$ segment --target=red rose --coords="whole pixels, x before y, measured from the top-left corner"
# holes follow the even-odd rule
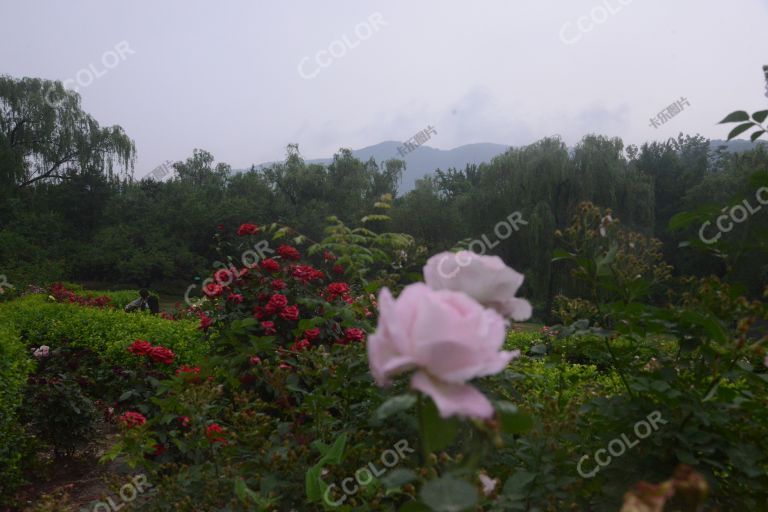
[[[362,329],[358,328],[348,328],[345,332],[345,338],[350,341],[363,341],[365,337],[365,333]]]
[[[257,319],[261,320],[265,317],[266,313],[265,312],[264,307],[258,305],[254,307],[253,312],[253,317],[257,318]]]
[[[259,263],[262,269],[266,271],[271,273],[275,273],[280,271],[280,267],[279,263],[275,260],[271,258],[266,258]]]
[[[146,423],[146,417],[140,413],[131,411],[129,411],[120,416],[118,420],[124,424],[127,428],[131,428],[143,425]]]
[[[265,321],[261,323],[265,330],[265,335],[272,335],[276,333],[276,328],[275,330],[274,322],[270,321]]]
[[[254,235],[259,232],[259,228],[256,224],[245,223],[240,226],[237,231],[238,236]]]
[[[254,366],[261,364],[261,359],[257,356],[251,356],[249,359],[250,364]]]
[[[296,352],[302,351],[308,349],[311,345],[308,339],[303,339],[299,341],[298,341],[291,346],[290,350]]]
[[[198,367],[191,367],[185,364],[176,370],[176,375],[179,376],[183,374],[188,374],[195,375],[200,373],[201,369]]]
[[[281,294],[277,294],[272,295],[269,300],[267,306],[271,306],[274,310],[280,310],[288,305],[288,300],[286,296]]]
[[[148,354],[152,350],[152,345],[148,342],[143,340],[137,339],[132,343],[128,349],[129,352],[135,355],[139,356],[143,356]]]
[[[335,282],[329,284],[326,289],[326,299],[330,302],[334,300],[339,297],[346,301],[349,299],[348,292],[349,294],[350,288],[347,283],[339,282]]]
[[[298,320],[299,316],[299,311],[298,306],[292,305],[290,306],[286,306],[281,312],[280,310],[279,316],[283,319],[293,321]]]
[[[188,416],[180,416],[179,419],[180,423],[183,428],[187,428],[190,426],[191,420]]]
[[[154,445],[155,450],[152,454],[152,456],[157,457],[165,453],[166,449],[165,445],[163,444],[159,444],[159,443]]]
[[[345,273],[345,270],[343,266],[339,264],[337,264],[332,268],[332,272],[333,272],[340,275]]]
[[[209,283],[204,286],[203,291],[207,296],[211,297],[215,297],[220,296],[223,290],[222,286],[216,283]]]
[[[210,443],[218,443],[227,444],[226,438],[217,434],[223,434],[224,432],[223,428],[217,424],[213,423],[206,428],[206,435]]]
[[[323,260],[327,262],[330,261],[334,261],[336,260],[336,256],[333,255],[333,254],[326,250],[324,250],[323,253]]]
[[[235,293],[228,295],[227,300],[235,304],[240,304],[243,302],[244,298],[242,294],[233,294]]]
[[[292,269],[291,275],[305,284],[311,281],[322,279],[325,276],[322,272],[308,265],[298,265]]]
[[[165,347],[160,346],[156,346],[151,349],[148,355],[154,361],[158,363],[162,363],[167,365],[171,365],[176,355],[169,349]]]
[[[229,285],[232,281],[233,277],[232,273],[228,270],[224,269],[220,269],[214,273],[214,280],[219,284],[223,286]]]
[[[213,324],[213,320],[209,317],[204,314],[200,313],[200,322],[199,329],[204,331],[208,329]]]
[[[284,259],[292,260],[296,260],[300,259],[300,254],[298,250],[291,246],[285,245],[280,245],[277,249],[277,254]]]
[[[320,335],[320,329],[318,328],[314,328],[312,329],[308,329],[304,331],[304,337],[310,341],[315,339],[316,338]]]
[[[271,284],[271,288],[275,290],[279,290],[283,289],[287,287],[287,285],[284,280],[280,279],[274,279]]]

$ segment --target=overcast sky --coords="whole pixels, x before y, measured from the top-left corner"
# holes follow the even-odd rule
[[[666,139],[681,132],[723,139],[728,129],[715,123],[737,107],[751,111],[767,107],[761,68],[768,60],[766,37],[768,0],[675,0],[381,1],[192,1],[188,0],[70,1],[0,0],[3,40],[0,50],[0,74],[64,80],[81,94],[84,109],[104,125],[120,124],[137,144],[136,177],[144,176],[165,160],[183,160],[200,147],[236,168],[283,158],[286,144],[296,142],[305,158],[327,157],[340,147],[360,148],[386,140],[404,141],[430,124],[437,132],[427,144],[443,149],[480,141],[520,146],[557,133],[570,145],[589,132],[622,137],[627,144]],[[683,111],[655,128],[649,119],[684,97]]]

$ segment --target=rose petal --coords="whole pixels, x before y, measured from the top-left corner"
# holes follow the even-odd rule
[[[417,371],[411,379],[411,387],[428,395],[433,399],[442,418],[447,418],[455,415],[486,419],[491,417],[494,411],[490,401],[478,390],[473,385],[441,382],[429,377],[425,372]]]

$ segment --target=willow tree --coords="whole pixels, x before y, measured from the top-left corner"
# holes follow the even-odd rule
[[[4,190],[25,188],[40,182],[60,182],[85,173],[101,173],[110,177],[132,173],[135,155],[134,143],[119,126],[103,127],[91,116],[82,110],[79,95],[64,88],[61,82],[30,78],[17,79],[7,76],[0,76],[0,185]]]

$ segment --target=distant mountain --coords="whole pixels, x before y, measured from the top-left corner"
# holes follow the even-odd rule
[[[399,191],[400,196],[413,189],[417,180],[439,169],[445,170],[452,168],[462,170],[469,164],[478,164],[491,161],[495,157],[505,152],[510,146],[492,143],[483,143],[467,144],[448,150],[442,150],[423,145],[408,153],[403,158],[398,152],[398,147],[402,146],[402,142],[392,141],[385,141],[374,145],[352,151],[353,156],[365,162],[373,157],[377,163],[396,158],[406,161],[406,168]],[[729,141],[716,139],[710,141],[710,148],[713,152],[721,146],[725,146],[727,151],[737,153],[747,151],[754,148],[758,144],[767,145],[764,141],[751,142],[743,139],[736,139]],[[328,164],[332,163],[332,158],[307,159],[306,163]],[[269,162],[255,166],[259,168],[267,167],[278,162]]]
[[[758,144],[764,146],[768,145],[764,140],[759,140],[754,142],[744,139],[734,139],[730,141],[727,141],[719,139],[714,139],[709,142],[711,150],[716,150],[721,146],[725,146],[728,152],[739,153],[754,149]]]
[[[373,158],[379,163],[394,158],[405,160],[406,166],[398,193],[402,194],[414,189],[416,180],[438,169],[444,170],[451,168],[464,169],[467,164],[479,164],[485,162],[490,162],[492,158],[505,152],[510,146],[491,143],[480,143],[463,145],[450,150],[442,150],[423,145],[408,153],[403,158],[398,152],[398,147],[402,146],[402,142],[386,141],[375,145],[352,151],[353,156],[363,161]],[[322,158],[320,159],[307,159],[306,163],[330,164],[333,158]],[[276,162],[270,162],[255,166],[259,168],[268,166]]]

